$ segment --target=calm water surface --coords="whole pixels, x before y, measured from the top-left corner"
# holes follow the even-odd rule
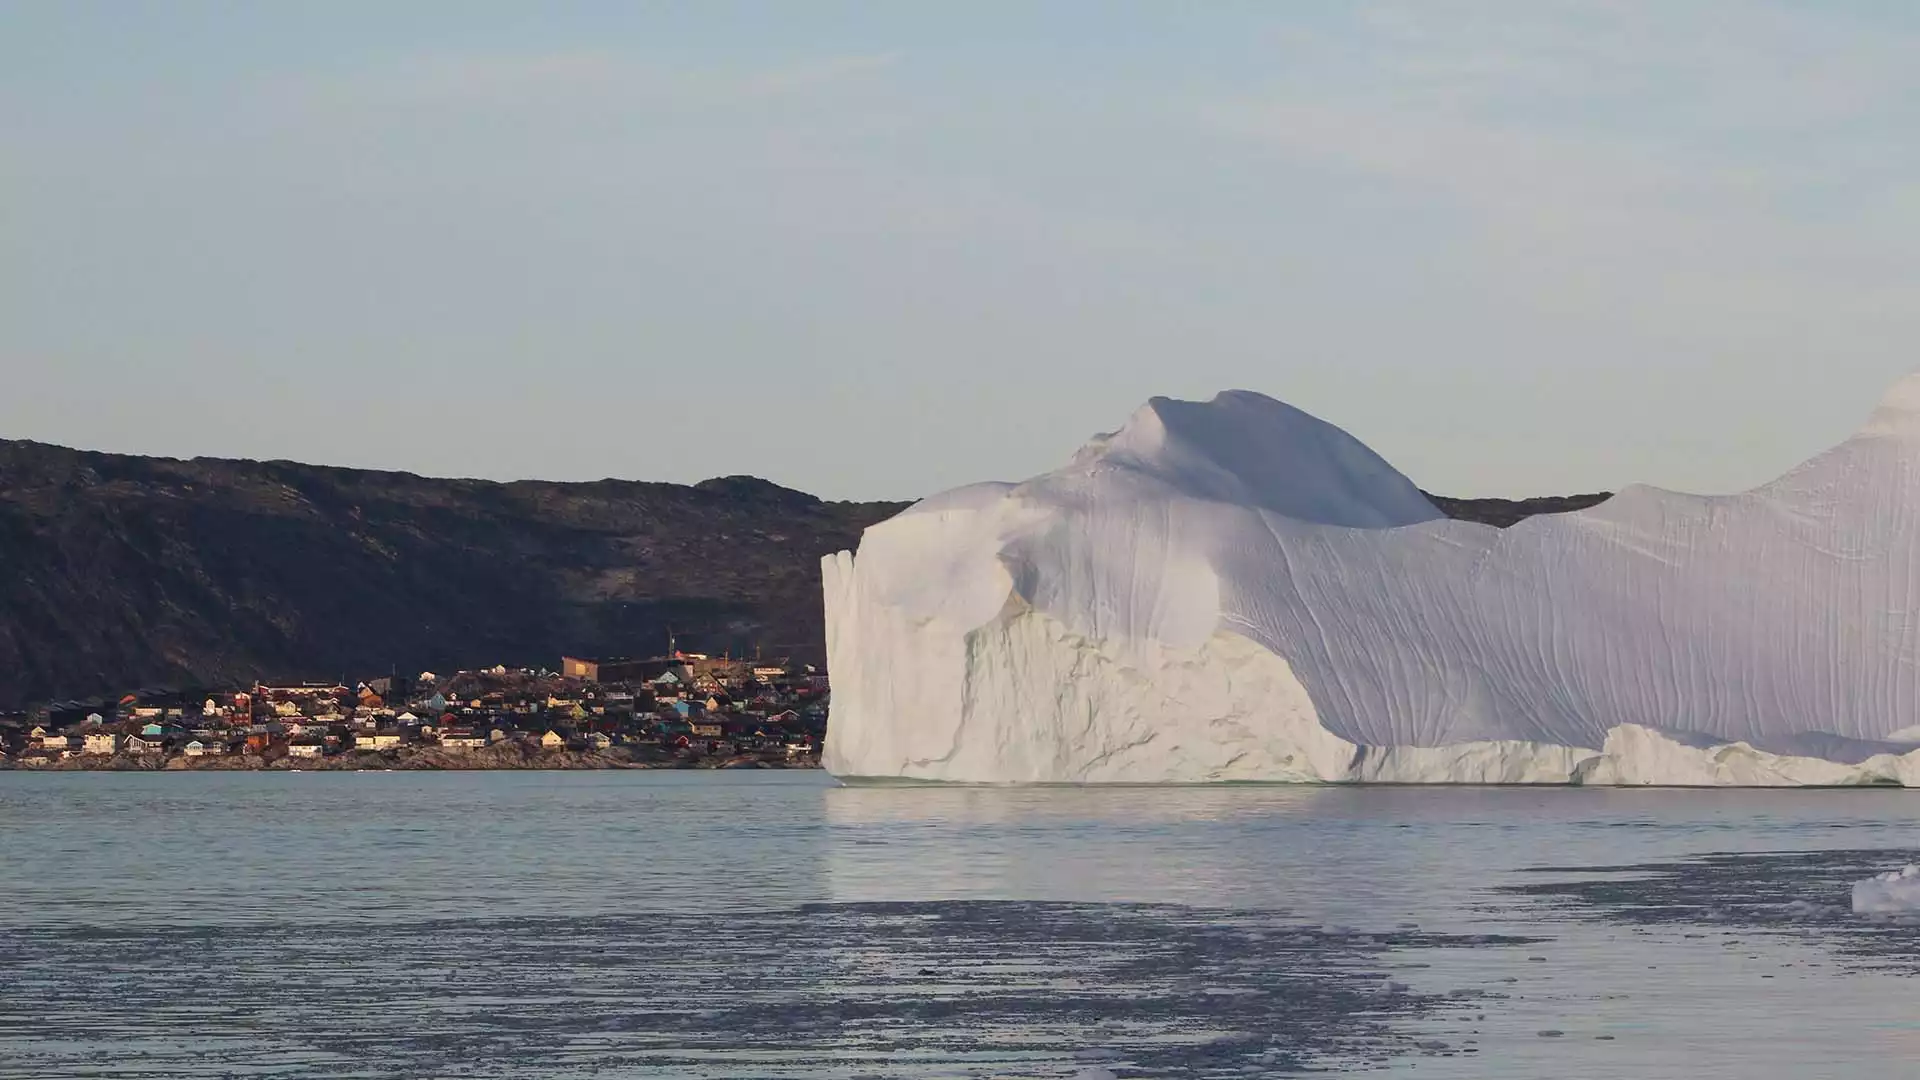
[[[0,773],[0,1076],[1084,1077],[1289,1075],[1304,1070],[1435,1077],[1920,1077],[1920,928],[1857,919],[1844,910],[1849,880],[1920,859],[1920,794],[1895,791],[1652,791],[1302,787],[1061,788],[839,787],[821,773],[10,773]]]

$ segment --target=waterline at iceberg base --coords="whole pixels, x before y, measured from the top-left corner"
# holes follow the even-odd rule
[[[1410,480],[1346,432],[1265,396],[1236,390],[1203,403],[1153,399],[1114,433],[1095,437],[1065,467],[1019,484],[981,483],[930,498],[865,532],[859,548],[823,560],[829,661],[835,687],[824,765],[838,776],[1000,783],[1241,781],[1759,786],[1920,783],[1920,375],[1896,385],[1860,433],[1769,484],[1739,495],[1706,497],[1635,486],[1588,510],[1529,518],[1508,529],[1445,518]]]

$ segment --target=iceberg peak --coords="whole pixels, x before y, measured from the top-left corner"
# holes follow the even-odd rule
[[[1915,372],[1898,381],[1883,395],[1862,433],[1866,435],[1899,436],[1920,441],[1920,372]]]
[[[1292,406],[1251,390],[1227,390],[1202,403],[1156,396],[1140,407],[1118,431],[1093,437],[1074,457],[1073,466],[1085,469],[1112,467],[1138,474],[1189,496],[1255,507],[1300,521],[1357,528],[1389,528],[1434,520],[1443,516],[1407,477],[1349,433]]]

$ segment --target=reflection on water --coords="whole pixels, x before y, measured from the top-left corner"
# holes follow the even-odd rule
[[[1701,792],[1231,786],[1166,788],[839,787],[818,773],[58,774],[0,773],[0,903],[17,916],[0,940],[0,1076],[1053,1076],[1282,1075],[1296,1067],[1368,1064],[1424,1077],[1898,1076],[1916,1049],[1909,982],[1886,970],[1899,928],[1869,928],[1828,903],[1838,882],[1911,862],[1920,794],[1878,791]]]
[[[1916,841],[1920,799],[1883,791],[1731,791],[1230,785],[1159,787],[980,787],[887,785],[831,788],[822,794],[830,841],[824,849],[826,883],[835,898],[853,900],[958,896],[1166,902],[1285,910],[1316,920],[1392,922],[1409,919],[1456,928],[1478,926],[1488,874],[1565,861],[1570,852],[1599,861],[1642,860],[1689,853]]]
[[[1380,958],[1393,950],[1464,948],[1487,943],[1400,931],[1377,935],[1307,930],[1256,915],[1175,907],[953,901],[921,904],[807,905],[795,912],[664,913],[636,919],[447,920],[264,928],[239,936],[215,928],[115,930],[25,927],[0,946],[10,1002],[34,1002],[34,1015],[0,1015],[0,1058],[16,1076],[225,1075],[265,1068],[286,1076],[606,1076],[1074,1075],[1090,1065],[1137,1074],[1206,1077],[1379,1063],[1399,1054],[1435,1059],[1475,1048],[1411,1034],[1393,1022],[1472,1014],[1475,996],[1423,993],[1385,977]]]

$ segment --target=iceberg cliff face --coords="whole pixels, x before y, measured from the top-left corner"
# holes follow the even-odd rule
[[[834,693],[825,765],[837,775],[989,782],[1185,782],[1219,780],[1737,785],[1920,783],[1920,400],[1920,376],[1897,385],[1860,434],[1760,489],[1711,498],[1636,487],[1584,512],[1531,518],[1507,530],[1444,518],[1406,477],[1344,431],[1261,395],[1231,391],[1203,404],[1154,399],[1115,433],[1096,437],[1063,468],[1020,484],[978,484],[931,498],[866,531],[859,548],[824,560],[828,650]]]

